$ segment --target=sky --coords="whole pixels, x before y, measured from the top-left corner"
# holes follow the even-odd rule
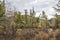
[[[57,2],[57,0],[7,0],[5,1],[9,3],[17,9],[15,10],[22,11],[20,12],[24,13],[24,9],[27,9],[29,12],[30,8],[31,10],[33,6],[36,12],[36,16],[37,18],[43,9],[46,13],[48,17],[49,18],[53,17],[53,16],[55,13],[55,11],[53,7],[56,6]]]

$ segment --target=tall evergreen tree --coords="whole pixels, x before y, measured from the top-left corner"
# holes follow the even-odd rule
[[[27,10],[25,8],[25,19],[26,25],[28,23],[27,16]]]
[[[32,10],[30,8],[30,25],[32,25]]]
[[[32,13],[33,17],[35,17],[35,13],[36,14],[33,6],[32,10],[33,14]]]
[[[36,12],[35,14],[34,6],[31,10],[30,8],[30,23],[32,27],[33,25],[33,23],[34,25],[36,21],[35,16]]]
[[[56,19],[56,28],[60,28],[60,15],[55,14],[57,15],[55,15]]]
[[[59,24],[60,20],[59,22],[60,18],[59,19],[60,15],[59,17],[60,9],[60,0],[58,0],[58,4],[57,4],[55,8],[54,6],[55,11],[57,12],[55,16],[56,18],[56,26],[57,28],[60,28],[60,27],[59,27],[60,23]]]
[[[46,28],[48,26],[47,21],[48,23],[47,17],[44,10],[43,12],[42,10],[42,21],[41,19],[42,23],[42,27]]]
[[[0,5],[0,17],[3,17],[5,13],[5,0],[3,0],[3,1]]]

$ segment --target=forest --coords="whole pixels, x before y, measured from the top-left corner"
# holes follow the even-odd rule
[[[46,13],[44,10],[42,11],[42,16],[40,14],[39,17],[34,16],[36,15],[36,12],[33,6],[32,9],[30,9],[29,13],[28,13],[28,10],[27,9],[24,10],[24,12],[26,14],[22,15],[22,12],[19,11],[14,11],[12,12],[11,10],[10,12],[6,11],[6,7],[5,7],[5,0],[3,0],[2,2],[0,2],[0,40],[60,40],[60,15],[57,14],[57,13],[54,15],[54,18],[48,19]],[[60,10],[55,8],[55,10],[59,11]],[[59,1],[60,2],[60,1]],[[59,6],[58,6],[59,7]],[[28,15],[29,14],[29,15]]]

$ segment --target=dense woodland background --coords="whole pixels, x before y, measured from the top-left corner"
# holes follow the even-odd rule
[[[24,10],[25,11],[25,14],[24,15],[21,15],[23,13],[19,11],[13,11],[13,13],[9,10],[10,12],[6,11],[5,0],[3,0],[2,2],[0,2],[0,34],[1,36],[0,36],[0,40],[60,40],[60,15],[56,14],[54,15],[54,18],[48,19],[46,14],[46,15],[44,10],[42,11],[42,16],[40,14],[39,17],[35,17],[36,14],[36,12],[35,12],[34,7],[32,9],[30,9],[30,12],[28,13],[28,10],[27,9]],[[55,10],[57,10],[56,8]],[[29,14],[29,15],[28,15]]]

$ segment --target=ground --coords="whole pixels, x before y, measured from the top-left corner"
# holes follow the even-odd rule
[[[9,37],[4,36],[0,36],[0,40],[60,40],[60,29],[57,29],[53,31],[49,32],[47,32],[47,30],[34,29],[19,29],[16,31],[16,35],[14,36],[7,36]]]

